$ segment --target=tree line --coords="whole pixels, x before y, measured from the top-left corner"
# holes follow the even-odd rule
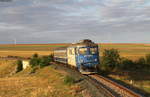
[[[145,55],[145,57],[142,57],[135,61],[125,58],[121,57],[118,50],[116,49],[110,49],[106,50],[106,48],[103,53],[103,57],[102,55],[100,62],[101,63],[100,65],[100,69],[106,71],[114,71],[119,69],[120,70],[141,70],[148,71],[150,68],[150,54]]]

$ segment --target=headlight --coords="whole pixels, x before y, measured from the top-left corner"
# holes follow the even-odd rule
[[[79,61],[82,63],[85,61],[82,59]]]
[[[97,59],[93,60],[96,61],[97,61]]]

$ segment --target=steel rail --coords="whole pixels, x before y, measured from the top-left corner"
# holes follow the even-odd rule
[[[119,97],[143,97],[143,96],[137,93],[136,93],[133,91],[115,82],[111,80],[110,80],[107,78],[100,75],[95,74],[93,75],[89,75],[90,77],[96,80],[100,83],[104,85],[109,88],[115,92],[121,96]]]
[[[103,87],[105,86],[100,83],[95,79],[94,79],[89,75],[86,76],[90,77],[91,80],[97,83],[93,83],[96,87],[97,89],[101,89],[105,92],[105,96],[106,95],[109,97],[116,97],[114,94],[105,87]]]

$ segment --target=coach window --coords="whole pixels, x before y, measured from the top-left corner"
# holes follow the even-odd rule
[[[70,55],[74,55],[75,53],[73,49],[70,49],[69,52]]]
[[[75,55],[75,51],[76,50],[72,49],[72,55]]]

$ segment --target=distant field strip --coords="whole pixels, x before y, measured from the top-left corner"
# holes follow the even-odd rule
[[[48,55],[52,54],[52,51],[10,51],[12,50],[2,51],[0,49],[0,55],[1,57],[10,56],[16,56],[29,57],[36,53],[40,55]]]
[[[140,57],[147,55],[145,54],[150,54],[150,44],[100,44],[99,47],[100,45],[101,54],[102,56],[102,51],[103,53],[104,49],[112,49],[110,48],[118,49],[118,51],[119,51],[121,56],[124,57],[126,57],[130,59],[136,59]]]
[[[67,45],[65,44],[56,44],[58,45],[54,44],[56,45],[52,44],[48,44],[34,45],[36,44],[30,45],[31,44],[27,45],[22,45],[24,44],[20,45],[22,44],[18,45],[0,45],[0,50],[13,50],[26,51],[47,51],[52,50],[59,47],[63,47]]]
[[[30,57],[32,54],[37,53],[41,55],[48,55],[54,52],[53,51],[53,50],[61,47],[65,47],[69,45],[70,44],[19,44],[15,45],[0,45],[0,56],[6,56],[10,55],[17,56]],[[101,43],[103,44],[99,44],[100,52],[100,54],[101,56],[105,48],[106,49],[112,49],[110,48],[118,49],[122,57],[126,57],[132,59],[136,59],[142,56],[146,56],[145,55],[150,53],[150,44],[129,44],[125,43],[125,44],[107,43]]]

